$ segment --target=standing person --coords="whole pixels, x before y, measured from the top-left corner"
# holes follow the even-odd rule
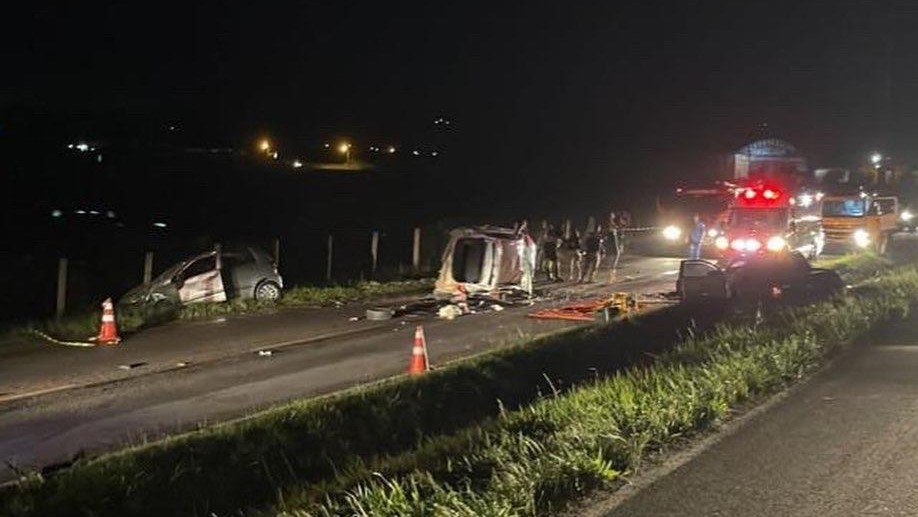
[[[596,231],[590,231],[584,236],[582,244],[582,252],[580,256],[579,275],[579,282],[592,282],[596,270],[600,259],[601,249],[601,228],[597,228]]]
[[[627,229],[632,228],[632,220],[630,211],[626,210],[622,210],[617,215],[617,232],[618,240],[617,238],[619,255],[624,251],[627,239]]]
[[[705,235],[705,225],[697,213],[693,217],[694,226],[690,235],[689,259],[695,260],[700,259],[702,242]]]
[[[561,280],[576,281],[579,277],[579,260],[581,248],[580,242],[581,236],[578,230],[574,229],[562,241],[561,245],[558,250],[559,265],[562,276]]]
[[[542,262],[541,266],[547,275],[548,279],[553,282],[559,280],[558,255],[558,250],[560,238],[553,225],[549,225],[542,240],[541,251]]]
[[[610,273],[610,283],[614,278],[622,252],[622,245],[621,236],[619,230],[615,224],[610,224],[605,232],[604,245],[606,259],[605,264],[609,267]]]

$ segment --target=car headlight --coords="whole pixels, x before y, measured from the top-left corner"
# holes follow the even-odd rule
[[[773,236],[767,241],[766,246],[767,250],[774,252],[778,252],[784,250],[787,245],[786,241],[783,237],[779,236]]]
[[[673,241],[678,240],[682,235],[682,230],[678,226],[671,225],[664,228],[662,232],[663,236],[666,240]]]
[[[739,238],[741,239],[736,239],[731,242],[730,246],[733,250],[741,252],[756,252],[762,247],[762,243],[758,239],[752,238],[745,239]]]
[[[869,232],[863,229],[859,229],[854,232],[853,237],[855,243],[858,247],[865,248],[870,244],[871,240]]]
[[[905,222],[909,222],[914,218],[914,214],[908,210],[904,210],[906,211],[901,212],[900,217],[901,220]]]
[[[713,238],[717,237],[719,233],[717,229],[716,228],[712,228],[707,230],[707,233],[708,237]]]
[[[716,238],[714,242],[715,246],[720,250],[726,250],[729,246],[729,241],[726,237],[721,235]]]

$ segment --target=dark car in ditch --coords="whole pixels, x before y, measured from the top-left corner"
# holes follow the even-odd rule
[[[677,285],[677,293],[683,302],[715,301],[719,302],[750,303],[765,301],[779,301],[787,303],[806,303],[831,296],[845,290],[844,282],[834,270],[814,268],[800,252],[791,252],[780,256],[758,257],[736,260],[723,267],[714,262],[705,260],[685,260],[681,262]]]

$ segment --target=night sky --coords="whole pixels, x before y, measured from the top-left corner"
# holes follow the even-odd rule
[[[835,1],[809,2],[517,2],[508,4],[461,2],[118,2],[23,3],[5,9],[0,37],[3,67],[0,102],[75,115],[116,112],[178,123],[202,140],[239,142],[266,131],[283,142],[340,135],[359,140],[405,141],[423,138],[434,119],[443,115],[454,121],[449,165],[469,177],[549,187],[560,183],[603,191],[703,173],[710,155],[730,151],[763,132],[788,138],[809,156],[813,166],[849,165],[877,148],[915,164],[918,127],[918,11],[907,2]]]

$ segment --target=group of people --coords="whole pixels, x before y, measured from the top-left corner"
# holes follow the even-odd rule
[[[567,228],[565,232],[550,224],[543,228],[538,238],[539,256],[539,269],[545,273],[550,281],[563,281],[592,282],[598,269],[607,266],[613,276],[624,249],[625,239],[623,229],[630,227],[630,215],[626,212],[612,212],[605,225],[600,224],[581,233],[578,229]]]

